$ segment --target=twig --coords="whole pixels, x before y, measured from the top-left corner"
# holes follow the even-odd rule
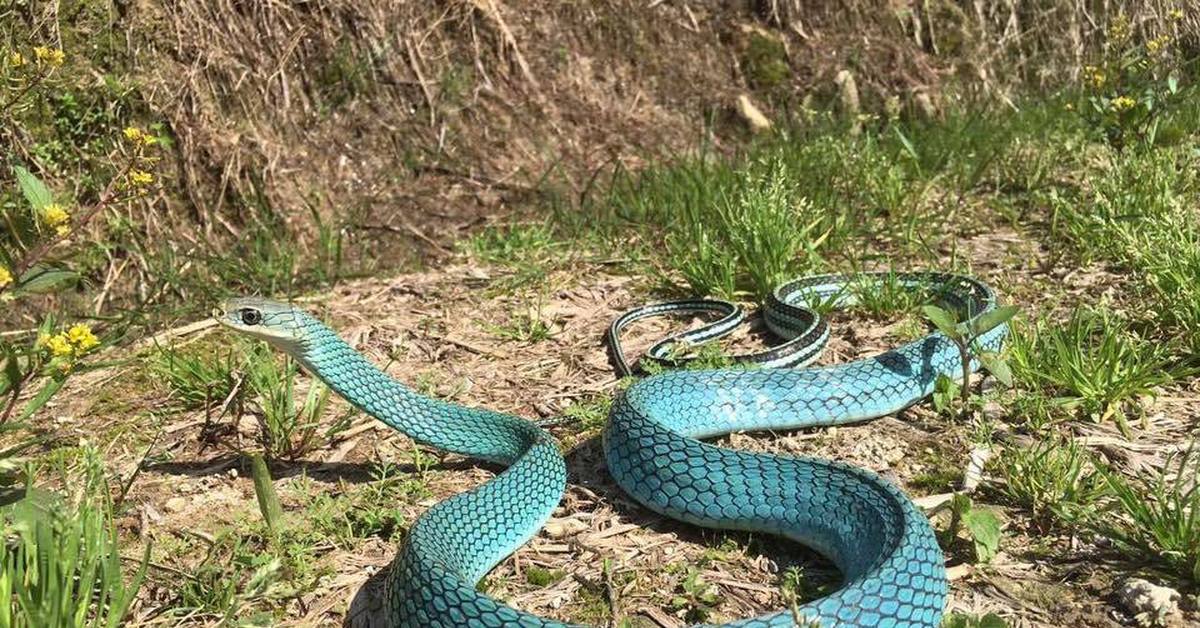
[[[430,89],[422,71],[418,56],[411,40],[406,40],[405,44],[411,66],[418,79],[418,82],[425,97],[430,113],[430,126],[436,124],[436,107],[433,94]]]
[[[536,90],[540,90],[539,84],[534,76],[520,51],[515,38],[502,17],[495,0],[473,0],[473,4],[495,22],[505,46],[511,48],[515,60],[525,78]]]

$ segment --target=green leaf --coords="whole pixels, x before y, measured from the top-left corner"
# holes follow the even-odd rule
[[[960,387],[957,382],[944,374],[939,374],[935,384],[933,395],[933,401],[935,409],[939,412],[944,411],[950,407],[954,399],[958,396]]]
[[[945,309],[932,305],[926,305],[921,308],[925,316],[934,324],[937,329],[950,338],[957,341],[963,337],[955,316]]]
[[[268,527],[272,534],[277,533],[280,529],[283,517],[281,505],[277,496],[269,470],[262,456],[257,454],[252,454],[250,458],[253,481],[261,513]]]
[[[999,616],[993,613],[988,613],[979,619],[976,625],[979,628],[1008,628],[1007,622]]]
[[[22,378],[20,366],[16,352],[5,346],[2,355],[7,358],[5,363],[3,372],[0,376],[0,395],[8,393],[14,386],[19,386]]]
[[[970,618],[967,616],[956,612],[947,616],[944,620],[941,628],[970,628],[969,622]]]
[[[968,322],[970,333],[973,338],[980,336],[1009,321],[1021,309],[1016,306],[1008,305],[1010,306],[1002,306],[984,313]]]
[[[1007,387],[1013,387],[1013,374],[1006,360],[998,354],[993,352],[985,352],[977,356],[985,368],[1002,384]]]
[[[14,166],[13,170],[20,188],[23,194],[35,211],[39,212],[46,206],[53,202],[52,194],[42,181],[22,166]]]
[[[1168,90],[1172,95],[1178,93],[1178,82],[1176,77],[1172,76],[1168,78],[1167,83]]]
[[[78,281],[80,275],[70,270],[45,266],[35,266],[24,273],[20,279],[15,291],[19,293],[35,293],[44,294]]]
[[[21,413],[16,420],[18,423],[23,422],[43,407],[63,386],[66,380],[66,377],[53,377],[48,379],[36,396],[27,403]]]
[[[973,508],[963,516],[963,521],[973,540],[976,557],[979,562],[987,563],[995,556],[998,550],[1000,537],[1000,521],[996,514],[989,509]]]

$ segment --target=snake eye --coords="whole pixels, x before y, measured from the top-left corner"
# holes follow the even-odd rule
[[[262,313],[258,310],[250,308],[246,308],[241,310],[240,314],[241,322],[248,326],[252,326],[257,325],[262,322]]]

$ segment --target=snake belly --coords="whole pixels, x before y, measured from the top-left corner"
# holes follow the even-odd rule
[[[775,534],[806,545],[830,559],[844,576],[837,592],[799,607],[728,624],[736,627],[829,626],[939,626],[947,592],[943,557],[929,522],[898,488],[871,472],[837,462],[730,450],[701,441],[733,432],[847,424],[896,412],[930,394],[938,375],[956,376],[962,366],[957,349],[941,334],[933,334],[881,355],[840,365],[805,369],[674,371],[641,380],[616,398],[603,434],[603,451],[611,474],[625,491],[652,511],[698,526]],[[538,426],[514,416],[442,402],[416,394],[378,369],[318,321],[297,309],[287,313],[301,341],[281,345],[349,402],[420,443],[506,466],[493,480],[434,505],[412,525],[388,577],[388,620],[397,627],[559,627],[568,625],[515,610],[476,591],[475,584],[493,567],[539,531],[557,505],[566,485],[565,463],[553,438]],[[986,285],[958,275],[926,274],[898,275],[907,288],[933,289],[939,301],[976,316],[996,307],[995,295]],[[793,282],[780,303],[797,311],[818,302],[839,307],[851,304],[847,276],[827,275]],[[1007,331],[1001,325],[977,341],[982,349],[997,349]]]

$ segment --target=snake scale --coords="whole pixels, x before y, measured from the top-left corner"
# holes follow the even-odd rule
[[[841,626],[938,626],[947,594],[943,555],[928,520],[897,487],[871,472],[834,461],[737,451],[702,441],[736,431],[779,430],[853,423],[899,411],[930,394],[939,373],[954,377],[963,367],[956,346],[938,332],[879,355],[837,365],[808,368],[677,370],[642,379],[617,396],[603,432],[603,450],[610,473],[624,490],[654,512],[697,526],[775,534],[810,547],[830,559],[844,575],[839,590],[801,606],[725,625],[749,628],[804,625]],[[476,591],[475,584],[493,567],[534,535],[550,517],[566,487],[566,465],[554,438],[542,428],[520,417],[457,405],[419,395],[381,371],[316,318],[291,305],[258,299],[233,299],[216,316],[222,324],[267,341],[286,352],[352,404],[424,445],[504,465],[506,469],[488,482],[434,505],[412,525],[388,575],[388,618],[395,627],[557,627],[567,625],[513,609]],[[974,317],[997,307],[996,295],[987,285],[964,276],[933,273],[889,275],[862,273],[811,277],[790,282],[767,302],[765,317],[775,334],[801,341],[786,361],[809,362],[828,336],[826,323],[813,307],[844,308],[854,304],[856,292],[847,286],[895,281],[905,289],[927,291],[937,303]],[[1007,331],[1002,324],[977,340],[984,349],[997,349]],[[726,332],[730,325],[720,324],[703,334]],[[650,314],[672,311],[669,305]]]

